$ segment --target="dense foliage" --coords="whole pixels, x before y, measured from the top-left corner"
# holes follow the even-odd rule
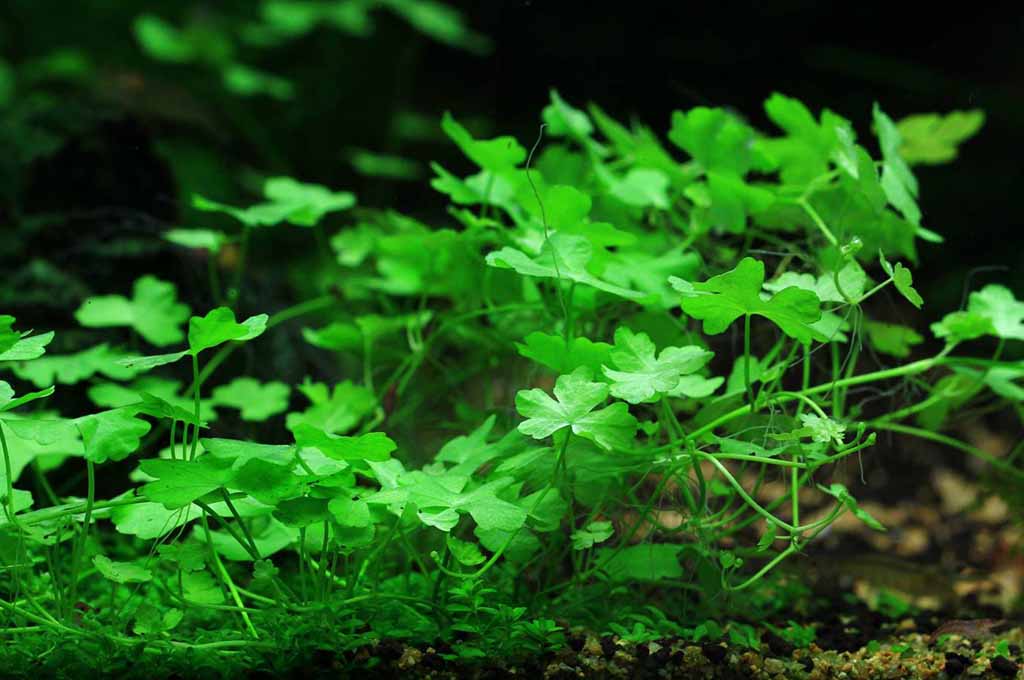
[[[877,452],[879,432],[925,438],[979,459],[1017,485],[1024,475],[1016,457],[997,458],[943,431],[962,408],[979,403],[1024,417],[1024,363],[1002,359],[1005,346],[1024,340],[1024,303],[998,283],[982,286],[922,335],[905,319],[925,302],[911,275],[943,237],[923,224],[913,165],[948,161],[982,123],[977,112],[892,119],[876,105],[870,141],[838,114],[773,93],[764,110],[777,129],[759,132],[732,111],[705,107],[673,112],[666,136],[638,123],[623,125],[594,104],[580,110],[552,91],[535,144],[509,137],[478,138],[450,112],[439,127],[466,158],[460,169],[433,163],[431,184],[449,211],[428,222],[388,209],[360,207],[355,193],[286,176],[259,176],[259,197],[244,204],[211,189],[187,197],[201,221],[164,227],[151,240],[164,256],[191,262],[205,277],[202,309],[180,298],[180,283],[145,273],[127,290],[90,291],[75,302],[75,328],[24,330],[11,315],[0,319],[0,441],[4,461],[0,545],[3,635],[22,638],[26,655],[59,634],[64,664],[76,650],[187,652],[214,664],[241,652],[281,663],[321,646],[350,650],[377,639],[449,640],[453,659],[510,656],[562,645],[566,621],[642,640],[671,634],[750,641],[749,619],[785,608],[792,585],[775,579],[777,568],[847,512],[880,532],[885,530],[830,473],[846,457]],[[325,21],[350,29],[366,16],[298,13],[298,3],[268,3],[289,10],[233,36],[194,35],[148,16],[136,23],[138,39],[155,59],[213,69],[234,94],[291,95],[284,82],[233,60],[232,39],[270,44]],[[440,31],[408,2],[381,3],[437,37],[477,49],[480,38]],[[272,267],[287,272],[291,301],[281,304],[260,294],[261,276]],[[375,173],[403,175],[403,159],[366,155]],[[816,495],[829,499],[829,511],[810,516],[803,508]],[[768,482],[782,490],[767,504],[756,499]],[[303,380],[281,379],[298,364]]]

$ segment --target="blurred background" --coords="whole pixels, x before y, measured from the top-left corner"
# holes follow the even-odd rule
[[[0,183],[0,310],[17,315],[24,328],[73,328],[72,312],[85,295],[125,291],[145,271],[176,281],[193,308],[203,308],[206,267],[152,236],[173,226],[204,227],[217,219],[188,207],[192,192],[243,205],[256,195],[264,175],[285,175],[355,192],[362,206],[392,208],[440,225],[446,218],[444,197],[429,188],[429,162],[462,163],[438,125],[442,111],[451,110],[478,135],[514,134],[526,147],[533,143],[551,87],[577,107],[593,100],[619,120],[637,119],[664,135],[672,110],[704,105],[728,107],[769,131],[761,105],[774,90],[804,100],[814,112],[825,106],[852,120],[861,137],[868,137],[872,102],[878,101],[894,119],[920,112],[983,109],[986,126],[951,165],[918,167],[925,226],[946,236],[945,245],[923,244],[915,277],[927,300],[921,327],[960,305],[966,288],[997,280],[1024,291],[1024,243],[1018,199],[1024,187],[1020,114],[1024,98],[1024,15],[1018,4],[988,3],[897,18],[889,4],[792,1],[704,4],[652,2],[604,5],[569,1],[343,0],[90,0],[8,0],[0,6]],[[262,311],[271,311],[297,298],[284,280],[305,255],[306,241],[280,231],[253,271]]]

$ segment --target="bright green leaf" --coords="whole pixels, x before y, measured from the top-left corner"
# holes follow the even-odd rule
[[[181,341],[184,336],[179,326],[189,317],[189,308],[178,301],[175,285],[148,275],[135,281],[132,300],[119,295],[98,296],[86,299],[75,313],[76,320],[85,327],[111,327],[126,326],[132,328],[153,345],[164,346]]]
[[[912,347],[923,342],[924,338],[911,328],[902,325],[871,321],[866,321],[865,327],[870,341],[875,350],[897,358],[905,358],[910,355]]]
[[[148,433],[151,428],[150,423],[135,417],[136,409],[132,407],[125,407],[101,412],[81,417],[74,421],[81,435],[84,446],[85,456],[89,461],[98,464],[111,460],[116,461],[122,460],[139,449],[142,437]]]
[[[692,283],[673,277],[670,282],[682,296],[682,308],[688,315],[703,321],[704,332],[712,335],[724,332],[733,321],[747,314],[764,316],[773,322],[787,335],[805,344],[810,342],[813,336],[813,329],[809,326],[821,318],[820,301],[815,293],[795,287],[783,289],[767,300],[762,300],[759,294],[765,278],[764,262],[747,257],[743,259],[735,269],[713,277],[702,283]]]
[[[140,470],[157,479],[141,487],[141,493],[149,500],[163,504],[166,509],[181,508],[226,485],[233,479],[235,473],[231,466],[231,461],[213,456],[206,455],[190,461],[165,459],[147,459],[140,462]]]
[[[568,374],[582,366],[587,367],[595,375],[600,373],[603,365],[609,363],[612,346],[603,342],[595,342],[583,337],[574,337],[567,346],[564,337],[535,331],[526,336],[523,343],[516,343],[519,354],[549,368],[557,374]]]
[[[526,151],[513,137],[505,136],[489,140],[475,140],[465,128],[455,120],[451,114],[446,111],[443,116],[441,126],[444,131],[474,163],[484,170],[499,172],[516,167],[526,159]]]
[[[900,120],[897,124],[897,130],[902,140],[902,144],[899,148],[900,155],[910,164],[940,164],[950,162],[956,158],[959,145],[973,136],[979,131],[984,123],[985,115],[980,109],[968,111],[954,111],[944,115],[934,113],[911,115]]]
[[[229,341],[246,341],[259,336],[264,332],[268,318],[267,314],[262,314],[250,317],[241,323],[236,322],[234,312],[225,306],[209,311],[205,317],[192,317],[189,322],[188,338],[189,350],[191,354],[196,355],[202,351]]]
[[[614,529],[612,523],[608,521],[592,521],[584,528],[573,532],[571,538],[574,550],[585,550],[590,548],[597,544],[608,540],[614,533]]]
[[[515,400],[517,411],[526,418],[517,428],[522,433],[537,439],[543,439],[566,427],[570,427],[574,434],[590,439],[605,449],[631,449],[638,423],[622,402],[596,411],[593,409],[606,400],[609,393],[609,387],[602,383],[591,382],[588,369],[581,368],[568,375],[560,376],[556,382],[553,399],[542,390],[536,388],[518,392]]]
[[[333,435],[307,424],[301,424],[292,429],[299,447],[315,447],[329,457],[340,460],[363,460],[386,461],[397,446],[385,433],[375,432],[352,437]]]
[[[494,267],[512,269],[524,276],[551,278],[581,283],[620,297],[633,300],[638,300],[646,297],[643,293],[618,286],[605,281],[589,272],[587,266],[593,256],[593,247],[585,237],[565,234],[553,233],[542,247],[539,255],[535,258],[531,258],[525,253],[515,248],[505,247],[498,251],[489,253],[486,258],[487,264]]]
[[[9,368],[21,379],[30,381],[39,388],[54,384],[74,384],[100,374],[116,380],[123,380],[133,378],[137,372],[116,362],[130,356],[119,350],[113,349],[104,343],[76,353],[64,355],[49,355],[29,361],[13,363]]]
[[[263,383],[249,377],[240,377],[226,385],[215,388],[212,395],[212,400],[215,405],[224,406],[240,409],[242,419],[248,421],[263,421],[288,409],[289,387],[283,383],[275,381]]]
[[[140,583],[152,580],[152,573],[147,569],[131,562],[116,562],[102,555],[95,555],[92,561],[98,572],[105,578],[120,584],[131,583]]]
[[[207,250],[212,255],[219,253],[224,244],[228,241],[228,237],[222,232],[208,229],[171,229],[162,234],[163,238],[170,242],[187,248]]]
[[[603,367],[604,375],[611,380],[610,395],[634,404],[650,401],[676,388],[682,376],[694,373],[703,367],[712,357],[713,353],[696,346],[666,348],[656,357],[656,346],[645,333],[634,333],[626,327],[619,327],[615,333],[615,345],[610,354],[610,361],[616,368]]]

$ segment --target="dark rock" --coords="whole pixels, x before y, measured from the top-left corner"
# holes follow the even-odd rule
[[[443,668],[445,661],[440,655],[435,652],[424,652],[420,660],[420,665],[426,668],[436,670]]]
[[[952,652],[947,652],[945,655],[946,661],[944,667],[944,672],[951,677],[956,677],[963,673],[972,663],[969,658]]]
[[[773,632],[769,631],[761,638],[768,644],[770,651],[777,656],[787,658],[791,656],[795,648],[792,644],[782,638]]]
[[[998,674],[1005,677],[1015,677],[1018,670],[1018,665],[1014,662],[1002,656],[999,656],[992,659],[990,663],[992,670]]]
[[[395,640],[384,640],[379,643],[374,651],[375,654],[384,661],[394,661],[401,657],[404,650],[404,644]]]
[[[701,646],[703,655],[711,662],[717,664],[723,661],[728,651],[726,647],[716,643],[706,643]]]

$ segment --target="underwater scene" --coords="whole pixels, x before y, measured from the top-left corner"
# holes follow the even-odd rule
[[[0,678],[719,678],[1024,678],[1024,233],[1016,202],[1024,190],[1024,23],[1017,5],[979,5],[966,14],[895,15],[892,3],[630,3],[438,0],[8,0],[0,8]]]

